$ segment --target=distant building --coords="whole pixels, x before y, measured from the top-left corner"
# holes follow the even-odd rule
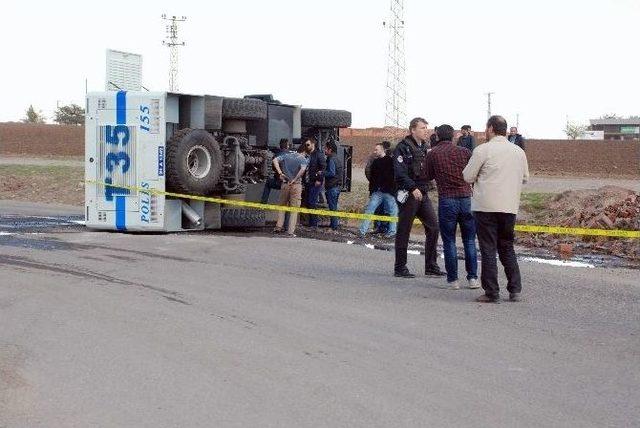
[[[589,131],[604,131],[604,140],[640,140],[640,118],[630,118],[626,119],[618,118],[613,118],[611,119],[594,119],[590,120]]]
[[[590,130],[590,129],[582,132],[582,134],[577,138],[579,139],[592,140],[604,140],[605,138],[604,134],[604,130]]]

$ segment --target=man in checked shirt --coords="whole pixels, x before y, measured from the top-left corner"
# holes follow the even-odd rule
[[[447,276],[447,283],[440,286],[440,288],[459,289],[457,252],[456,245],[456,228],[459,223],[464,248],[468,287],[472,289],[480,288],[477,272],[477,252],[475,242],[476,233],[475,220],[471,211],[472,187],[464,181],[462,172],[471,157],[472,153],[468,148],[458,146],[452,142],[454,137],[454,128],[445,124],[437,127],[438,144],[427,154],[426,159],[428,180],[435,179],[438,191],[438,215],[439,227],[442,240]]]

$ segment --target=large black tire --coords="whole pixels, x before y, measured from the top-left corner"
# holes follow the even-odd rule
[[[230,207],[223,207],[221,210],[221,224],[222,228],[260,227],[266,226],[266,216],[265,211],[261,210],[253,209]]]
[[[262,120],[267,119],[267,103],[261,100],[255,99],[224,98],[222,106],[222,119],[249,120]]]
[[[346,128],[351,126],[351,113],[347,111],[341,110],[317,109],[302,109],[301,114],[301,123],[303,127],[339,128]]]
[[[199,195],[207,195],[213,191],[221,176],[223,165],[222,154],[218,143],[211,134],[204,130],[195,130],[186,128],[177,132],[167,141],[166,168],[166,184],[168,189],[180,193]]]

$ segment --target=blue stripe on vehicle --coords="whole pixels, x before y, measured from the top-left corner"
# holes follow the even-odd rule
[[[115,206],[116,210],[116,230],[126,230],[126,196],[116,196]],[[116,97],[116,123],[119,125],[126,125],[126,91],[118,91]]]
[[[116,97],[116,123],[119,125],[126,125],[126,91],[118,91]]]
[[[126,196],[116,196],[115,200],[116,210],[116,226],[117,230],[122,230],[120,231],[126,230],[126,213],[125,209],[126,205]]]

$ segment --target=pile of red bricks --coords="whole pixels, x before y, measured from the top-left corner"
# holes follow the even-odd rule
[[[622,230],[640,230],[640,195],[630,190],[612,186],[606,186],[596,190],[568,191],[561,194],[545,208],[538,220],[540,224],[570,227]],[[640,247],[638,239],[616,238],[584,236],[537,234],[518,234],[518,243],[529,246],[554,249],[563,254],[570,255],[574,252],[581,251],[594,252],[612,255],[635,261],[640,261]]]
[[[640,229],[640,196],[636,193],[632,193],[622,200],[608,205],[604,207],[600,207],[595,204],[586,204],[581,211],[562,221],[562,226],[612,229],[635,230]]]

